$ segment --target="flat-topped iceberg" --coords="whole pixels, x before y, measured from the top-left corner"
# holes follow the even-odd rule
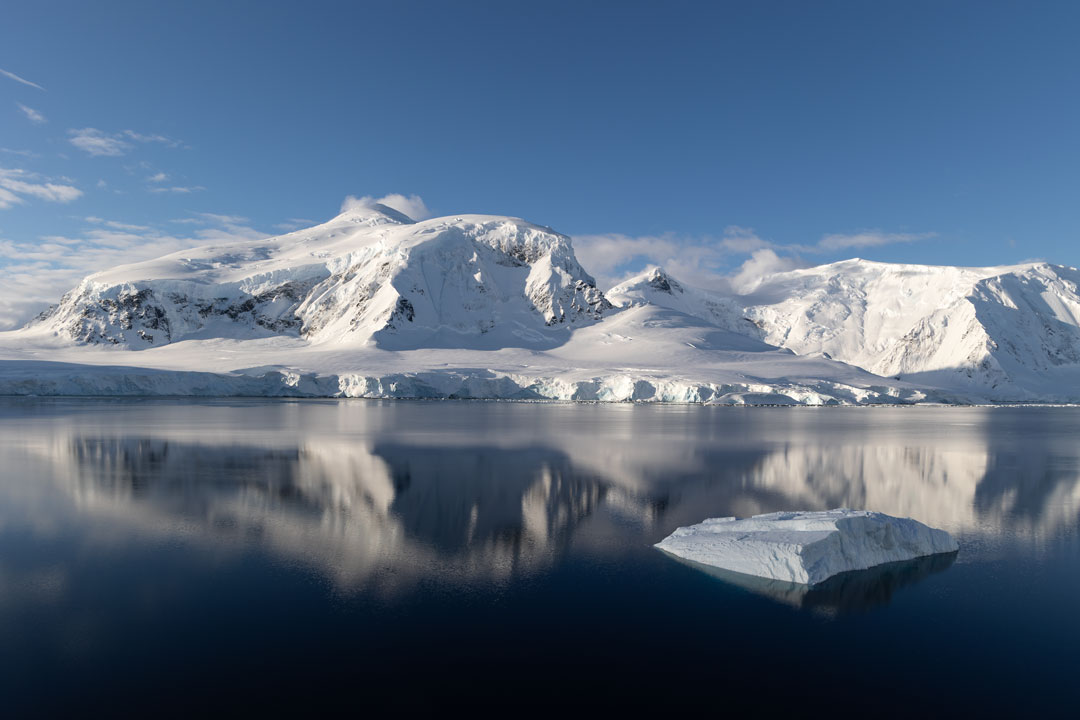
[[[837,574],[931,555],[958,551],[958,545],[947,532],[929,527],[917,521],[864,510],[836,509],[827,511],[772,513],[739,520],[733,517],[708,519],[697,525],[679,528],[655,546],[675,556],[698,563],[752,576],[809,585],[817,584]]]

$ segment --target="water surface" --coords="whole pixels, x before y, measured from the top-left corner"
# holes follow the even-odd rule
[[[343,708],[351,712],[469,707],[501,711],[709,707],[871,707],[876,712],[1067,713],[1080,695],[1074,688],[1080,642],[1080,410],[1063,408],[935,408],[767,409],[444,402],[77,400],[0,399],[0,698],[17,714],[117,708],[136,713]],[[955,534],[960,554],[848,576],[814,590],[729,576],[674,560],[650,547],[674,529],[709,517],[844,506],[909,516]]]

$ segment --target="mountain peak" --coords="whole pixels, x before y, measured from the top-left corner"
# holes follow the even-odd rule
[[[608,292],[612,295],[640,294],[641,291],[646,290],[672,295],[684,292],[682,284],[673,277],[661,266],[650,266],[640,273],[618,284]]]
[[[347,206],[334,220],[345,220],[359,224],[369,225],[392,224],[416,224],[415,220],[407,215],[387,205],[375,202],[362,204],[356,203]]]
[[[133,349],[155,348],[187,338],[260,338],[284,336],[319,344],[330,343],[373,344],[381,348],[462,347],[492,349],[507,347],[547,347],[564,341],[570,327],[596,322],[611,305],[577,261],[567,237],[529,223],[502,216],[461,216],[431,219],[420,224],[384,203],[351,203],[341,214],[326,223],[277,237],[205,246],[93,275],[67,294],[53,312],[39,320],[59,335],[80,343],[118,345]]]
[[[649,282],[651,286],[658,290],[666,292],[682,292],[682,286],[660,266],[656,266],[649,274]]]

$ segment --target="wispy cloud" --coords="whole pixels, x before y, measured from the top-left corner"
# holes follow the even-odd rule
[[[25,204],[26,198],[30,197],[51,202],[67,203],[79,198],[83,194],[81,190],[71,185],[57,183],[21,169],[0,168],[0,209],[6,209],[19,204]]]
[[[726,227],[719,241],[720,246],[726,251],[733,253],[750,253],[760,249],[772,247],[772,243],[761,238],[752,228],[731,225]]]
[[[158,134],[143,134],[130,130],[123,130],[122,135],[136,142],[143,143],[157,143],[166,145],[170,147],[179,147],[182,143],[175,139]]]
[[[282,222],[274,225],[274,228],[282,231],[289,232],[299,229],[316,225],[318,221],[300,218],[289,218]]]
[[[95,128],[68,129],[69,142],[77,148],[86,152],[92,156],[121,156],[125,154],[132,148],[131,144],[116,136],[107,134]]]
[[[13,149],[4,147],[0,147],[0,153],[15,155],[29,158],[30,157],[37,157],[37,154],[27,149]]]
[[[118,133],[108,133],[96,128],[68,129],[69,140],[71,144],[93,156],[124,156],[134,148],[133,143],[154,143],[163,144],[169,147],[177,147],[181,145],[180,141],[162,135],[152,134],[142,134],[128,129]]]
[[[170,178],[165,172],[159,172],[146,178],[148,182],[155,183],[161,183],[166,181]]]
[[[23,112],[30,121],[36,124],[43,124],[48,121],[42,113],[19,102],[15,102],[16,106]]]
[[[823,237],[817,244],[817,248],[823,251],[830,251],[859,248],[876,247],[893,244],[914,242],[929,239],[936,237],[936,233],[929,232],[919,233],[887,233],[877,230],[869,230],[850,234],[830,234]]]
[[[576,255],[588,271],[595,274],[601,287],[609,287],[639,272],[649,265],[662,266],[677,277],[693,285],[711,286],[726,276],[734,257],[771,246],[751,229],[737,226],[728,226],[720,237],[688,237],[670,233],[657,236],[629,236],[621,234],[591,235],[577,236],[573,238]]]
[[[655,236],[631,236],[616,234],[578,236],[573,239],[577,256],[585,268],[596,275],[601,287],[609,287],[639,273],[649,266],[662,266],[676,277],[696,286],[745,292],[766,275],[809,266],[804,257],[848,250],[914,242],[936,237],[936,233],[889,233],[877,230],[868,230],[847,234],[827,234],[812,244],[780,244],[762,238],[751,228],[730,225],[719,237],[686,237],[671,233]]]
[[[229,225],[240,226],[250,222],[248,218],[241,216],[236,216],[203,212],[194,213],[196,221],[214,223],[225,226]]]
[[[56,301],[88,274],[122,264],[140,261],[206,244],[262,239],[268,235],[240,222],[245,219],[234,216],[205,214],[198,217],[202,226],[188,234],[177,235],[151,226],[105,219],[93,216],[87,218],[87,227],[73,236],[43,236],[34,241],[16,242],[0,238],[0,265],[4,265],[4,282],[0,284],[0,330],[20,326]]]
[[[739,293],[747,293],[752,291],[766,276],[805,267],[810,265],[798,256],[780,256],[773,249],[763,248],[754,251],[726,280],[730,290]]]
[[[94,216],[89,216],[84,219],[89,223],[103,225],[110,228],[118,230],[137,232],[148,232],[152,230],[151,226],[126,223],[104,219]]]
[[[38,84],[21,77],[14,73],[0,68],[0,75],[4,76],[19,83],[44,91],[45,89]]]
[[[200,186],[170,186],[168,187],[155,187],[149,188],[149,191],[153,193],[163,193],[186,194],[203,191],[207,188]]]
[[[594,274],[601,287],[608,288],[649,265],[666,265],[681,254],[684,248],[695,247],[695,243],[672,234],[657,236],[630,236],[623,234],[614,233],[609,234],[574,236],[573,241],[576,257],[590,273]]]
[[[346,197],[341,206],[341,212],[356,208],[368,208],[376,204],[384,205],[398,211],[415,220],[423,220],[431,217],[431,213],[420,196],[414,194],[407,196],[400,194],[394,193],[378,198],[367,196],[358,197],[350,195]]]

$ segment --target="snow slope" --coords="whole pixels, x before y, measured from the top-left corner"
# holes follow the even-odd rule
[[[466,216],[417,222],[383,205],[349,211],[322,225],[267,240],[203,247],[90,275],[38,322],[55,333],[79,342],[145,348],[189,338],[295,336],[317,343],[368,342],[387,348],[547,346],[564,341],[570,325],[595,321],[610,305],[573,256],[568,237],[523,221],[490,216]]]
[[[738,331],[803,355],[820,355],[850,363],[873,373],[929,387],[945,388],[996,401],[1080,401],[1080,272],[1072,268],[1041,263],[1004,267],[970,268],[885,264],[856,259],[766,276],[746,295],[724,295],[686,286],[657,269],[615,287],[608,294],[616,304],[651,303],[680,309],[719,327]]]
[[[823,404],[1016,400],[1078,400],[1077,271],[1043,265],[985,270],[885,265],[853,261],[767,277],[749,296],[724,295],[691,288],[656,268],[604,294],[577,261],[569,237],[519,219],[484,215],[452,216],[417,222],[384,205],[352,209],[321,225],[276,237],[202,247],[92,274],[25,329],[0,334],[0,394],[110,394],[282,395],[372,397],[454,397],[749,404]]]
[[[751,320],[747,318],[743,308],[737,298],[726,296],[685,285],[659,267],[652,267],[643,273],[612,288],[607,294],[609,301],[620,308],[641,305],[654,305],[678,311],[704,320],[723,329],[756,337],[759,333]]]
[[[747,335],[704,322],[686,309],[651,304],[614,308],[576,259],[568,237],[515,218],[469,215],[416,222],[387,207],[375,206],[346,212],[327,223],[274,238],[203,247],[91,275],[26,329],[0,334],[0,394],[123,394],[274,395],[373,397],[460,397],[613,401],[711,402],[725,404],[820,404],[949,400],[949,394],[929,395],[907,383],[887,381],[859,369],[822,358],[804,358]]]
[[[0,394],[73,395],[263,395],[368,397],[377,398],[479,398],[593,401],[698,402],[729,404],[842,404],[919,402],[927,399],[948,400],[948,396],[926,394],[909,384],[888,381],[853,367],[822,358],[801,357],[747,337],[722,331],[695,318],[654,306],[614,311],[603,320],[575,330],[564,344],[548,349],[509,347],[498,349],[447,348],[385,349],[373,343],[313,343],[298,337],[184,339],[164,346],[134,350],[112,345],[73,345],[62,337],[28,331],[0,334]]]
[[[881,375],[902,377],[921,383],[973,388],[1002,399],[1035,399],[1055,396],[1063,389],[1080,390],[1080,274],[1076,269],[1042,263],[1007,267],[963,268],[887,264],[855,260],[769,276],[745,300],[749,317],[761,326],[764,340],[802,352],[823,352]]]
[[[779,512],[740,520],[731,517],[709,519],[697,525],[679,528],[655,546],[677,557],[739,573],[775,580],[811,585],[817,584],[837,574],[942,553],[956,552],[959,546],[946,531],[930,528],[912,519],[894,517],[877,512],[839,509],[819,512]]]

